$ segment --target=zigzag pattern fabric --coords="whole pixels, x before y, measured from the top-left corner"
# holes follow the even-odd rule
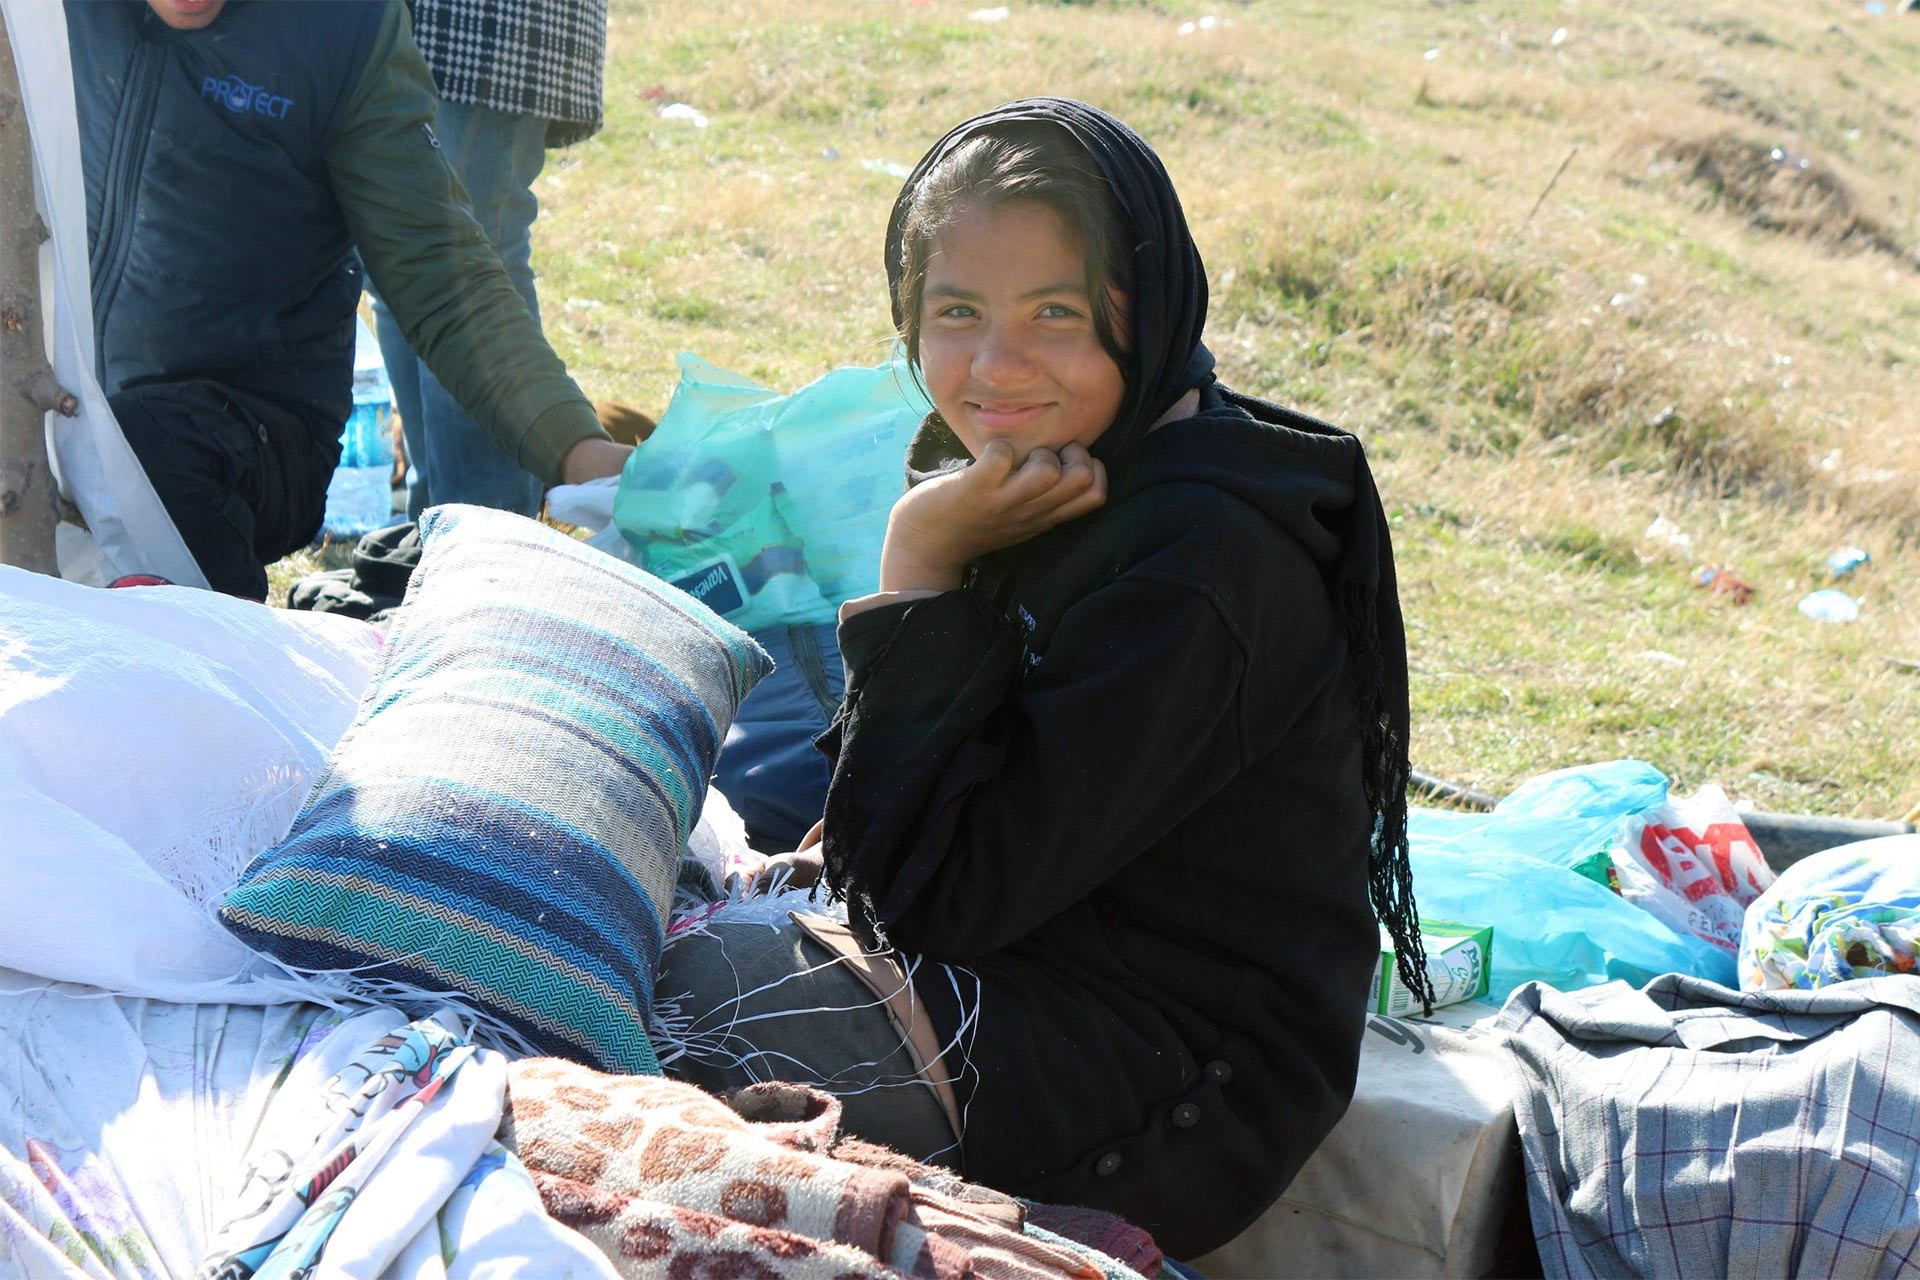
[[[645,1022],[679,862],[704,797],[716,755],[739,702],[772,665],[752,639],[678,590],[530,519],[475,507],[440,506],[422,517],[422,557],[390,634],[381,668],[287,838],[252,862],[221,908],[222,922],[246,943],[297,969],[342,971],[350,987],[391,998],[396,987],[457,995],[534,1049],[626,1073],[658,1073]]]

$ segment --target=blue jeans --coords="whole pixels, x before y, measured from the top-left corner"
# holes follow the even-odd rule
[[[408,517],[415,520],[428,505],[463,501],[532,516],[538,513],[544,487],[489,437],[414,353],[385,304],[375,297],[377,333],[400,415],[408,458]],[[452,102],[439,103],[433,125],[443,153],[467,192],[473,212],[495,249],[513,285],[538,321],[539,310],[530,258],[530,230],[538,209],[531,187],[544,165],[547,121],[541,117]]]

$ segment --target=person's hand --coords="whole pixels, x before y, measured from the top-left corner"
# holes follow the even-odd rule
[[[579,440],[562,459],[560,484],[581,484],[592,480],[620,475],[634,446],[618,444],[609,439],[589,436]]]
[[[777,884],[787,889],[809,889],[818,882],[823,872],[824,862],[822,851],[817,847],[798,850],[771,856],[767,859],[749,886],[749,893],[769,893]],[[783,880],[779,874],[782,868],[786,872]]]
[[[1097,509],[1106,499],[1105,466],[1078,443],[1068,444],[1058,452],[1036,448],[1016,467],[1012,446],[996,439],[966,468],[920,484],[901,497],[892,508],[882,549],[880,591],[949,590],[959,587],[965,566],[981,555],[1025,541],[1057,525]]]
[[[823,819],[816,822],[803,837],[795,850],[767,858],[748,885],[748,893],[767,893],[776,881],[775,869],[785,868],[786,874],[783,885],[790,888],[810,888],[818,882],[823,870],[823,853],[820,847],[825,823]]]

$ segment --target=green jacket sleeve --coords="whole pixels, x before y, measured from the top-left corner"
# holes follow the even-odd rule
[[[606,436],[592,408],[549,345],[468,207],[466,193],[441,154],[430,130],[436,99],[434,83],[416,46],[402,0],[390,0],[378,38],[325,156],[336,193],[369,274],[418,355],[499,446],[546,484],[558,483],[563,456],[583,438]]]

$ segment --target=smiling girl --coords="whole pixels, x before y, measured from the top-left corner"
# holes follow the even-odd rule
[[[895,973],[897,1019],[873,1035],[875,1002],[782,987],[739,1000],[783,965],[817,983],[836,970],[832,942],[806,938],[763,965],[736,936],[722,984],[685,948],[683,980],[726,1020],[778,1007],[795,1014],[750,1027],[764,1075],[812,1078],[849,1093],[848,1124],[919,1155],[939,1154],[971,1177],[1033,1198],[1098,1205],[1150,1228],[1170,1254],[1192,1256],[1226,1241],[1272,1202],[1344,1110],[1352,1090],[1381,920],[1416,991],[1425,983],[1404,846],[1407,718],[1404,644],[1386,522],[1358,440],[1349,433],[1219,386],[1203,344],[1207,284],[1178,200],[1155,154],[1123,124],[1079,102],[1034,98],[967,121],[932,148],[905,185],[891,218],[886,255],[895,321],[935,408],[908,453],[909,488],[892,511],[877,594],[844,605],[840,629],[848,695],[822,743],[834,762],[819,848],[784,858],[801,875],[817,863],[858,933]],[[738,1080],[688,1061],[681,1070],[716,1087]]]

